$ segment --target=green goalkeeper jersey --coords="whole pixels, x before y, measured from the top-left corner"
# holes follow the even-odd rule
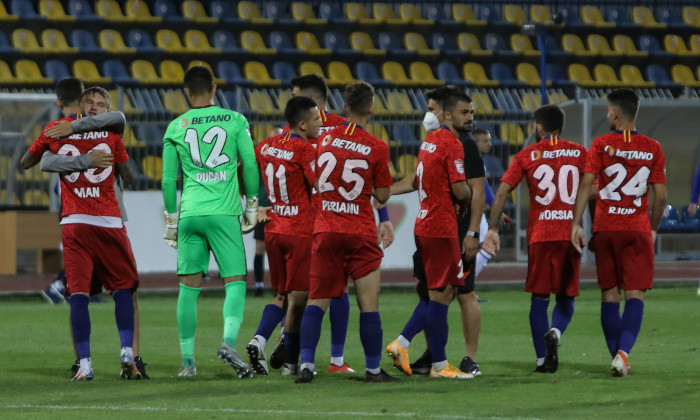
[[[171,122],[164,135],[162,188],[166,211],[174,214],[177,210],[176,183],[179,165],[182,169],[183,187],[180,208],[180,217],[219,215],[242,215],[237,169],[239,156],[241,161],[247,197],[256,197],[258,193],[258,171],[247,119],[239,113],[212,105],[207,107],[193,108]]]

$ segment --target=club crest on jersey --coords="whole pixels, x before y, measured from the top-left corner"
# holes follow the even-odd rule
[[[604,151],[611,157],[615,156],[616,150],[615,148],[609,145],[607,145],[606,147],[605,145]]]
[[[536,161],[540,159],[542,156],[542,152],[539,150],[533,150],[531,153],[531,159],[532,161]]]
[[[187,127],[190,123],[189,119],[185,118],[183,118],[180,122],[180,127],[183,128]]]
[[[464,160],[462,159],[457,159],[454,161],[455,167],[456,169],[459,174],[463,174],[465,173],[464,164]]]
[[[323,146],[328,146],[332,141],[332,139],[330,135],[328,135],[324,137],[322,143]]]
[[[266,152],[268,148],[268,144],[264,144],[261,148],[260,150],[260,154],[262,155],[266,155]]]

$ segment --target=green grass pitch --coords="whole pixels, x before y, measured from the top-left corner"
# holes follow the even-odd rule
[[[112,302],[90,305],[92,324],[92,356],[96,376],[92,382],[70,382],[69,367],[73,359],[68,333],[68,306],[48,305],[37,299],[5,299],[0,302],[0,356],[3,362],[0,377],[0,418],[100,418],[268,418],[277,419],[337,417],[351,419],[377,418],[488,419],[580,419],[603,418],[697,419],[700,406],[700,300],[694,287],[658,288],[647,294],[645,316],[641,334],[630,356],[632,375],[626,378],[612,378],[609,369],[610,362],[599,321],[600,302],[598,289],[584,288],[576,302],[575,316],[560,345],[560,370],[555,374],[534,374],[535,360],[529,328],[529,295],[512,289],[481,290],[483,319],[478,358],[484,375],[475,379],[458,381],[405,376],[391,367],[391,359],[383,358],[382,367],[402,380],[394,384],[363,384],[364,360],[358,332],[358,310],[353,301],[345,358],[360,374],[328,374],[326,370],[330,351],[327,316],[316,360],[319,373],[311,384],[293,384],[293,378],[280,376],[279,371],[247,380],[236,379],[233,370],[215,357],[222,337],[221,293],[205,290],[199,301],[199,315],[195,354],[199,375],[194,378],[176,378],[180,364],[175,295],[143,294],[140,299],[142,326],[142,354],[152,381],[126,381],[119,378],[119,347]],[[399,334],[417,302],[415,294],[408,289],[386,288],[380,299],[385,345]],[[237,350],[242,353],[258,325],[261,310],[270,298],[260,299],[249,297]],[[450,310],[450,337],[447,350],[449,360],[457,366],[464,352],[458,306],[454,303]],[[422,335],[415,338],[410,356],[414,359],[421,355],[426,343]]]

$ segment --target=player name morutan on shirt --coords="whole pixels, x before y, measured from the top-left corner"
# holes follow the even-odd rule
[[[239,113],[212,105],[205,107],[191,109],[170,123],[164,136],[164,146],[175,146],[182,167],[183,185],[180,213],[180,217],[218,215],[242,215],[242,210],[239,191],[237,170],[238,154],[243,151],[250,151],[252,160],[253,147],[247,119]],[[164,162],[164,166],[174,164],[174,162]]]
[[[102,169],[94,168],[81,172],[74,172],[60,177],[61,192],[62,217],[77,214],[100,216],[121,217],[114,189],[114,166]],[[45,151],[50,150],[53,154],[75,156],[87,153],[94,149],[99,149],[114,155],[114,164],[119,164],[128,161],[128,156],[121,138],[118,134],[107,131],[90,131],[76,134],[60,139],[52,139],[45,136],[45,130],[52,127],[61,120],[72,121],[83,116],[74,115],[54,121],[46,126],[40,137],[32,144],[29,150],[32,156],[40,158]]]
[[[541,140],[517,153],[501,180],[514,188],[525,178],[529,187],[530,201],[530,209],[527,230],[528,243],[560,241],[570,240],[574,206],[582,172],[585,168],[587,153],[583,146],[552,136]]]
[[[265,227],[266,232],[305,237],[309,237],[313,234],[314,220],[314,213],[311,203],[311,192],[315,178],[316,151],[311,144],[296,134],[287,133],[263,140],[255,149],[257,162],[262,169],[263,180],[272,209],[268,214],[270,220]]]
[[[593,232],[624,230],[650,232],[650,225],[648,195],[648,184],[666,184],[665,157],[659,142],[635,131],[616,131],[596,138],[591,146],[585,171],[597,175],[599,182],[597,201]]]
[[[390,187],[393,183],[389,168],[389,149],[387,144],[372,135],[356,124],[348,122],[327,132],[324,136],[319,136],[317,147],[317,165],[316,174],[318,182],[318,211],[315,221],[314,233],[326,232],[349,233],[376,237],[377,231],[371,201],[372,188]]]
[[[421,209],[417,215],[414,233],[419,236],[442,238],[458,238],[457,220],[451,187],[453,183],[465,180],[464,155],[464,149],[458,138],[447,128],[443,127],[430,133],[421,145],[418,157],[419,162],[416,171],[416,178]]]

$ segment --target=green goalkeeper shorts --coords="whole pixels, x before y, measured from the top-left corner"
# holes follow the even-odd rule
[[[210,250],[213,254],[218,265],[221,278],[243,275],[247,274],[245,251],[242,238],[240,224],[238,216],[214,215],[212,216],[193,216],[180,219],[178,227],[178,260],[177,275],[186,275],[208,272],[210,257]]]

